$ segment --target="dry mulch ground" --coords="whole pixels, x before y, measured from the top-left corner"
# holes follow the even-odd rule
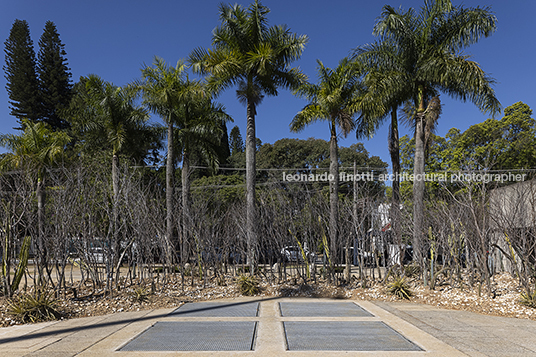
[[[101,315],[119,312],[161,308],[177,307],[186,302],[190,302],[229,298],[240,296],[233,276],[228,276],[224,279],[218,279],[219,284],[208,279],[204,281],[195,280],[192,285],[190,280],[183,286],[180,279],[169,280],[166,284],[144,285],[137,282],[133,284],[129,282],[128,286],[122,286],[110,296],[103,296],[103,289],[95,289],[89,281],[77,290],[76,299],[72,291],[57,300],[58,309],[63,314],[63,318],[71,318]],[[479,295],[479,291],[464,284],[463,288],[440,283],[432,290],[415,282],[411,283],[413,295],[410,301],[422,304],[427,304],[444,308],[470,311],[485,314],[522,318],[536,319],[536,309],[526,307],[518,303],[522,290],[517,281],[508,274],[494,275],[492,284],[494,293],[490,294],[484,288]],[[261,292],[257,295],[262,297],[277,296],[315,297],[393,301],[401,300],[388,294],[386,286],[378,282],[368,282],[369,287],[363,289],[358,281],[354,281],[350,284],[335,287],[319,279],[316,283],[298,284],[294,278],[281,283],[260,282]],[[4,327],[19,324],[9,313],[9,301],[4,297],[0,297],[0,326]],[[136,300],[136,294],[145,298]]]

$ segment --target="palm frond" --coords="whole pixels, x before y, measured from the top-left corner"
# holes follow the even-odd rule
[[[303,130],[306,126],[311,124],[319,120],[326,120],[330,115],[318,105],[313,104],[309,104],[302,109],[293,119],[290,125],[290,130],[294,132],[299,132]]]

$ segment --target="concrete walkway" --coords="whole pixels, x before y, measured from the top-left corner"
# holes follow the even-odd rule
[[[260,301],[258,315],[253,317],[237,316],[221,317],[191,316],[172,313],[176,308],[123,313],[55,322],[0,328],[0,355],[5,356],[220,356],[343,356],[536,356],[536,321],[488,316],[466,312],[446,310],[428,306],[409,303],[389,303],[362,301],[352,301],[368,313],[361,315],[331,317],[324,313],[314,316],[282,316],[280,303],[297,302],[311,306],[315,303],[346,302],[351,300],[310,299],[298,298],[239,298],[219,301],[231,306]],[[156,324],[194,322],[255,322],[256,329],[252,351],[120,351],[128,344],[150,329]],[[287,326],[300,323],[317,327],[319,323],[340,322],[347,324],[381,325],[401,336],[417,349],[412,351],[357,351],[287,350],[289,342]],[[202,333],[198,338],[204,338]]]

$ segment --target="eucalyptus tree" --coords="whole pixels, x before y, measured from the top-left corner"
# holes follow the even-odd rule
[[[46,267],[47,261],[46,245],[44,243],[44,233],[45,187],[46,169],[59,161],[63,157],[64,149],[71,139],[65,132],[53,132],[48,125],[42,122],[34,123],[27,119],[22,119],[21,123],[25,130],[20,135],[6,134],[0,136],[0,146],[7,148],[10,152],[4,154],[0,161],[0,167],[2,170],[17,169],[24,169],[35,170],[37,174],[37,182],[36,189],[37,205],[38,227],[37,251],[39,260],[38,271],[40,283],[43,276],[43,268]]]
[[[217,93],[232,86],[238,86],[237,95],[240,102],[246,105],[247,111],[246,144],[246,227],[248,250],[248,261],[252,272],[255,262],[255,247],[257,242],[256,225],[255,185],[256,181],[256,164],[255,160],[256,146],[255,121],[256,109],[265,95],[274,96],[278,94],[278,87],[294,88],[303,82],[306,77],[298,68],[291,68],[289,64],[300,58],[308,39],[305,35],[297,36],[285,25],[268,26],[267,14],[271,11],[256,0],[246,9],[240,5],[229,5],[221,4],[219,9],[221,23],[213,32],[212,42],[213,48],[209,50],[198,48],[193,51],[189,60],[196,72],[209,75],[207,79],[208,86]]]
[[[463,51],[467,47],[492,34],[496,28],[496,18],[489,8],[472,8],[456,7],[448,0],[426,0],[418,13],[412,8],[405,12],[386,5],[374,28],[375,34],[391,41],[406,62],[405,68],[406,88],[404,98],[413,108],[412,118],[415,129],[415,139],[416,143],[413,190],[414,194],[414,253],[418,261],[422,259],[423,253],[421,245],[424,233],[424,183],[423,179],[426,141],[441,112],[441,106],[438,95],[443,92],[457,99],[473,102],[481,111],[494,114],[500,111],[500,104],[496,97],[492,87],[494,82],[481,68],[479,64],[471,60]]]
[[[362,69],[360,65],[345,58],[339,62],[337,68],[333,70],[325,66],[322,62],[318,60],[318,84],[305,83],[294,92],[300,97],[304,98],[310,102],[293,118],[289,128],[295,132],[301,131],[308,125],[321,120],[328,122],[330,131],[330,170],[329,174],[330,188],[330,217],[329,221],[330,251],[335,254],[338,231],[338,218],[339,164],[337,139],[338,135],[337,128],[346,137],[351,131],[356,130],[357,136],[370,135],[374,129],[373,122],[368,120],[363,116],[356,120],[356,116],[360,110],[361,96],[364,89],[361,81]]]

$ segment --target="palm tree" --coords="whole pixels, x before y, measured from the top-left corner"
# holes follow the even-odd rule
[[[384,38],[377,42],[361,46],[354,50],[353,59],[363,64],[366,74],[363,81],[366,87],[361,103],[361,109],[364,116],[370,120],[380,123],[390,116],[388,136],[388,147],[391,159],[394,180],[392,182],[391,223],[392,229],[400,244],[402,238],[399,224],[400,214],[400,186],[399,182],[400,172],[399,135],[398,109],[411,95],[407,83],[411,81],[411,58],[407,58],[408,53],[401,51],[389,38]]]
[[[218,163],[216,151],[222,134],[222,123],[228,120],[223,107],[212,102],[212,98],[205,85],[201,81],[189,80],[183,60],[179,61],[175,67],[168,66],[163,59],[156,57],[152,67],[146,67],[142,69],[142,80],[135,83],[133,87],[142,93],[143,102],[152,112],[161,116],[168,126],[168,149],[166,175],[166,234],[170,241],[173,233],[173,207],[174,187],[173,178],[176,153],[182,162],[182,194],[183,210],[182,214],[183,226],[181,258],[184,263],[187,259],[186,245],[189,233],[189,220],[190,156],[194,150],[201,155],[210,166],[215,167]]]
[[[339,62],[338,66],[335,70],[325,67],[322,62],[318,60],[318,74],[319,80],[318,84],[304,84],[295,91],[297,95],[308,100],[308,104],[295,116],[290,125],[291,130],[295,132],[301,131],[308,125],[320,120],[328,121],[330,129],[330,215],[329,227],[331,256],[335,255],[338,232],[338,200],[339,178],[337,132],[337,127],[345,137],[355,129],[358,137],[370,134],[374,129],[370,121],[363,120],[363,115],[358,122],[355,117],[360,109],[361,96],[363,88],[361,81],[361,67],[356,63],[345,58]]]
[[[174,193],[174,173],[175,163],[174,140],[174,123],[178,121],[179,114],[177,109],[184,96],[184,88],[187,77],[186,72],[186,67],[183,61],[178,61],[175,67],[168,66],[162,58],[155,57],[152,67],[145,66],[142,70],[142,80],[134,83],[134,87],[141,91],[144,105],[148,107],[150,111],[160,116],[167,125],[167,148],[166,171],[166,237],[170,243],[173,241],[173,217],[174,207],[173,203]]]
[[[186,80],[185,91],[188,95],[180,104],[178,108],[178,117],[176,134],[178,151],[182,159],[182,207],[183,227],[182,234],[183,246],[181,250],[182,261],[188,261],[186,243],[190,241],[191,226],[190,205],[190,168],[191,158],[194,153],[212,168],[216,170],[219,163],[219,150],[223,131],[222,123],[230,120],[221,105],[213,103],[211,96],[202,82]]]
[[[107,265],[108,273],[113,274],[114,265],[119,269],[119,248],[120,250],[118,219],[119,189],[118,156],[129,139],[129,133],[132,127],[139,127],[148,120],[149,116],[145,109],[134,104],[134,96],[127,87],[123,88],[104,81],[98,75],[90,75],[86,78],[82,78],[81,82],[85,83],[85,87],[73,101],[70,112],[74,118],[75,126],[81,126],[83,131],[94,132],[103,137],[107,145],[112,149],[112,187],[113,195],[111,244],[113,256],[112,266]],[[110,279],[107,279],[106,291],[110,291]]]
[[[405,60],[406,95],[402,99],[409,101],[414,109],[412,118],[414,122],[416,143],[414,173],[415,179],[413,188],[414,210],[414,257],[421,261],[423,256],[422,243],[424,236],[424,170],[425,148],[427,138],[439,116],[441,109],[438,93],[442,92],[458,99],[471,101],[482,111],[494,114],[500,111],[500,104],[496,97],[492,86],[494,82],[480,67],[478,63],[471,60],[461,52],[471,44],[475,43],[483,36],[487,37],[493,33],[496,27],[496,18],[488,8],[472,8],[454,7],[450,0],[426,0],[418,14],[412,8],[406,12],[396,10],[390,6],[384,6],[383,11],[375,26],[374,32],[393,43],[397,50]]]
[[[34,123],[26,119],[22,119],[22,125],[25,131],[20,135],[6,134],[0,136],[0,146],[7,148],[11,152],[4,155],[0,161],[0,167],[2,170],[9,169],[24,169],[29,168],[37,171],[37,184],[36,191],[38,210],[38,237],[37,241],[38,247],[38,256],[39,260],[38,273],[39,284],[42,283],[43,273],[43,268],[47,263],[46,259],[47,257],[46,246],[44,243],[44,219],[45,197],[45,187],[46,169],[58,161],[62,156],[66,145],[70,142],[71,138],[64,132],[60,131],[53,132],[48,125],[42,122]]]
[[[142,107],[137,107],[134,103],[134,97],[127,88],[121,88],[103,80],[98,75],[90,75],[86,78],[82,78],[82,81],[85,85],[85,91],[80,94],[80,98],[73,99],[77,103],[77,107],[72,108],[70,113],[73,115],[78,125],[82,126],[84,130],[97,133],[103,138],[112,151],[112,183],[114,200],[118,199],[119,194],[118,171],[118,156],[127,141],[130,139],[128,135],[131,128],[140,125],[148,120],[148,114]]]
[[[278,87],[295,88],[305,80],[305,76],[299,69],[290,67],[290,63],[300,58],[308,38],[292,34],[286,26],[268,26],[267,16],[269,9],[261,4],[259,0],[255,0],[247,9],[239,5],[232,6],[220,4],[220,13],[221,25],[213,31],[213,49],[208,50],[199,48],[194,50],[189,59],[193,66],[194,71],[209,75],[207,82],[210,89],[218,92],[234,85],[238,85],[237,94],[239,101],[245,104],[247,109],[246,150],[246,211],[247,257],[252,274],[254,269],[255,247],[257,241],[255,197],[256,167],[255,159],[256,147],[255,121],[256,109],[265,95],[274,96],[278,94]]]

